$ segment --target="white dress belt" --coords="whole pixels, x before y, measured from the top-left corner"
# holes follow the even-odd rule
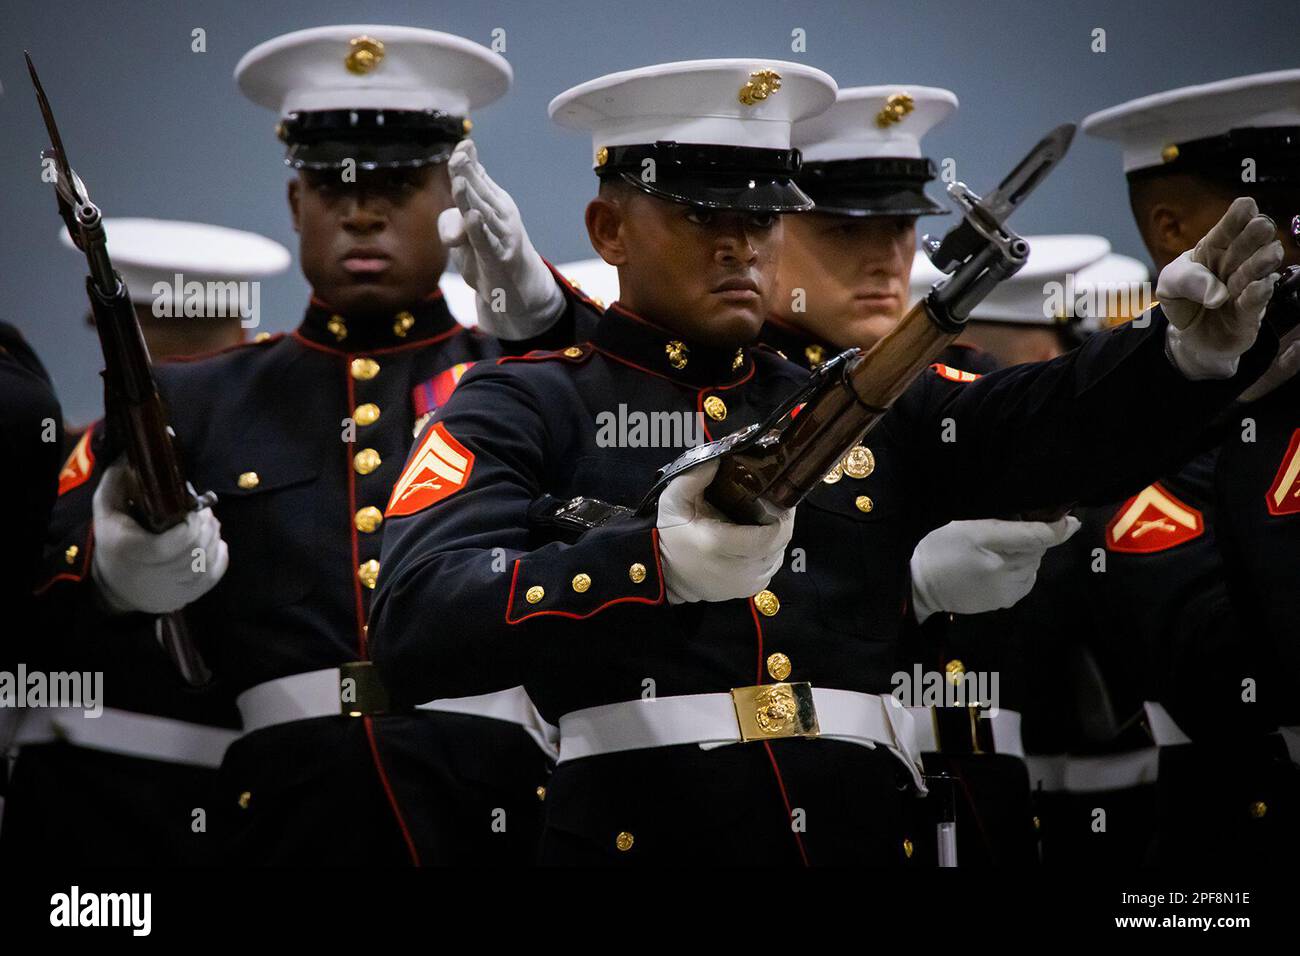
[[[123,755],[167,762],[212,768],[219,767],[226,749],[239,735],[237,731],[152,715],[105,707],[99,717],[89,717],[82,708],[36,708],[25,711],[12,742],[16,748],[62,741],[79,747]]]
[[[586,757],[632,750],[694,744],[704,749],[742,742],[742,735],[731,693],[709,693],[626,701],[573,711],[561,717],[559,727],[559,764]],[[815,687],[811,690],[821,737],[855,743],[869,748],[881,745],[906,765],[919,791],[925,792],[912,715],[891,696]]]
[[[1090,793],[1126,789],[1156,782],[1158,777],[1159,748],[1155,746],[1122,753],[1085,756],[1068,754],[1048,755],[1033,754],[1026,758],[1031,790],[1041,789],[1045,792],[1063,792]]]
[[[242,692],[236,699],[246,733],[294,721],[343,714],[340,685],[341,669],[336,667],[298,674],[261,683]],[[522,687],[471,697],[435,700],[418,705],[417,710],[465,714],[496,719],[518,724],[552,760],[557,754],[558,730],[543,719]]]
[[[1021,734],[1021,714],[1016,711],[999,708],[996,712],[978,711],[977,719],[990,721],[995,750],[997,754],[1010,755],[1024,759],[1025,755]],[[921,752],[940,752],[932,707],[907,707],[914,719],[918,746]]]

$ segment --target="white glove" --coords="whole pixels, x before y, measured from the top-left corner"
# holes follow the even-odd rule
[[[919,624],[938,610],[968,615],[1010,607],[1032,591],[1043,553],[1067,540],[1080,528],[1080,520],[1071,515],[1050,523],[993,519],[954,521],[930,532],[917,544],[911,559],[913,608]]]
[[[1279,344],[1279,353],[1267,371],[1238,397],[1241,402],[1252,402],[1258,400],[1289,380],[1300,370],[1300,325],[1284,336]]]
[[[120,461],[108,467],[93,497],[93,522],[95,543],[91,574],[107,604],[117,612],[136,611],[157,614],[178,610],[203,595],[220,581],[228,566],[228,548],[220,534],[220,525],[210,507],[188,514],[184,522],[159,534],[152,534],[137,523],[127,511],[130,474]],[[203,550],[206,570],[193,571],[195,548]]]
[[[1253,197],[1237,197],[1222,218],[1194,247],[1167,265],[1158,276],[1156,294],[1169,321],[1166,343],[1169,356],[1180,371],[1190,380],[1230,378],[1236,372],[1241,355],[1253,345],[1283,259],[1282,244],[1275,239],[1276,227],[1272,220],[1259,213]]]
[[[517,206],[509,194],[494,183],[478,161],[474,141],[466,139],[458,143],[447,163],[455,206],[441,212],[438,221],[439,236],[464,280],[477,292],[476,306],[478,325],[489,334],[506,340],[519,340],[541,335],[557,321],[564,307],[564,297],[554,277],[529,240]]]
[[[659,498],[657,523],[664,579],[669,603],[676,604],[699,601],[720,601],[749,597],[763,590],[780,567],[793,530],[795,508],[772,513],[770,522],[758,525],[733,524],[704,499],[704,492],[718,470],[717,459],[690,469],[670,482]]]

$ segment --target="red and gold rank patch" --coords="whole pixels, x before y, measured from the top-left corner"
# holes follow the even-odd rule
[[[84,483],[90,478],[93,472],[95,458],[91,443],[95,425],[91,425],[81,437],[67,459],[59,475],[58,495],[61,496]]]
[[[1288,515],[1300,512],[1300,427],[1294,431],[1272,484],[1267,493],[1266,500],[1269,513],[1276,516]]]
[[[944,378],[956,382],[971,382],[981,377],[979,374],[957,369],[942,363],[933,363],[929,367],[939,375]]]
[[[1156,482],[1121,505],[1106,527],[1106,545],[1110,551],[1130,553],[1153,553],[1169,549],[1200,536],[1204,530],[1204,520],[1201,512],[1179,500]]]
[[[474,462],[474,455],[454,438],[440,421],[427,431],[425,437],[395,485],[385,513],[387,517],[410,515],[452,495],[467,484]]]

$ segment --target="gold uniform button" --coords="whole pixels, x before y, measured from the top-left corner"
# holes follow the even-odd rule
[[[621,852],[625,852],[631,849],[634,843],[634,837],[632,833],[626,831],[622,831],[617,834],[616,841],[616,847]]]
[[[367,506],[357,511],[354,520],[356,530],[366,533],[372,533],[380,526],[383,520],[383,513],[376,506]]]
[[[396,314],[392,329],[394,334],[400,338],[404,338],[415,323],[415,318],[409,311],[403,311]]]
[[[808,362],[812,365],[817,365],[823,362],[824,356],[824,348],[818,344],[814,344],[805,347],[805,356]]]
[[[373,590],[376,586],[377,577],[380,569],[380,564],[376,559],[371,559],[358,566],[357,575],[362,584],[368,589]]]
[[[357,453],[354,457],[354,467],[357,472],[362,475],[368,475],[378,468],[383,461],[377,451],[372,448],[366,448]]]
[[[575,358],[579,357],[583,354],[581,348],[576,346],[570,346],[564,350],[563,355],[569,358]]]
[[[272,335],[268,332],[263,331],[256,334],[253,339],[254,343],[261,343],[267,341]]]
[[[239,796],[237,801],[240,808],[245,810],[249,807],[251,800],[251,791],[243,791]]]
[[[945,665],[945,672],[949,680],[955,682],[959,682],[965,673],[965,667],[963,662],[959,659],[954,658],[948,661]]]
[[[910,838],[905,838],[902,845],[904,853],[907,859],[911,858],[914,851],[914,847]]]
[[[645,580],[647,573],[646,566],[638,562],[631,565],[628,572],[630,580],[635,584],[640,584]]]
[[[592,581],[589,575],[582,573],[578,573],[572,580],[571,584],[574,591],[578,593],[584,593],[590,588]]]
[[[728,410],[724,401],[720,398],[716,396],[709,396],[704,400],[703,405],[705,412],[713,419],[720,422],[726,418]]]
[[[675,369],[682,370],[688,365],[689,350],[688,346],[683,342],[679,340],[672,340],[665,344],[665,352],[668,358],[669,364]]]
[[[780,603],[776,595],[770,590],[764,589],[754,596],[753,600],[756,607],[763,615],[771,617],[775,615],[779,611]]]
[[[1253,818],[1260,819],[1264,817],[1268,810],[1267,804],[1263,801],[1254,801],[1250,807],[1250,813]]]
[[[525,596],[528,603],[533,604],[539,603],[545,597],[545,591],[543,587],[539,586],[532,586],[526,592]]]
[[[869,513],[874,509],[874,504],[871,498],[865,495],[855,497],[855,505],[860,512]]]
[[[380,369],[379,363],[372,359],[368,358],[356,358],[351,361],[350,368],[352,377],[357,380],[370,380],[376,377]]]
[[[844,472],[842,461],[837,463],[823,478],[823,481],[828,484],[833,484],[838,482],[842,479]]]
[[[545,800],[546,794],[546,788],[543,786],[538,786],[536,789],[536,795],[540,802]]]
[[[70,565],[74,564],[79,552],[79,547],[75,544],[68,547],[65,551],[64,555],[66,563]]]
[[[332,315],[327,323],[327,330],[334,335],[336,341],[341,342],[347,337],[347,330],[346,325],[342,317],[338,315]]]
[[[254,471],[249,471],[240,474],[237,479],[237,484],[240,489],[249,490],[257,487],[260,482],[260,476]]]
[[[767,671],[774,680],[783,681],[789,676],[792,670],[792,663],[787,655],[778,652],[770,655],[766,661]]]
[[[366,403],[356,407],[353,417],[355,422],[361,426],[367,426],[372,424],[380,418],[380,410],[378,406],[372,403]]]
[[[1032,819],[1033,827],[1035,831],[1041,831],[1041,821],[1039,817],[1035,815]]]
[[[852,448],[843,460],[843,469],[845,474],[855,479],[861,479],[867,477],[874,471],[875,465],[874,456],[870,449],[861,445]]]

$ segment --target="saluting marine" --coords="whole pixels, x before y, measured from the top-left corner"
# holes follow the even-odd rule
[[[789,124],[830,107],[836,88],[827,75],[800,64],[738,59],[667,64],[600,77],[556,97],[550,113],[563,126],[590,131],[600,191],[585,213],[593,248],[619,271],[620,296],[581,345],[475,366],[426,425],[389,502],[379,587],[371,622],[374,658],[390,692],[401,702],[488,692],[522,683],[560,735],[559,760],[546,795],[543,862],[905,863],[912,852],[905,821],[921,772],[912,719],[889,694],[909,593],[908,560],[923,533],[949,520],[1047,507],[1146,482],[1272,360],[1277,338],[1256,332],[1269,288],[1231,261],[1225,273],[1251,291],[1175,330],[1157,308],[1146,326],[1101,334],[1068,357],[970,379],[926,371],[878,425],[858,476],[820,486],[796,509],[773,509],[764,524],[738,525],[724,519],[702,497],[718,466],[712,462],[674,478],[646,517],[609,518],[610,505],[634,507],[674,452],[600,429],[601,412],[699,418],[710,440],[763,420],[807,380],[807,371],[754,344],[772,306],[783,216],[813,206],[794,181],[799,154],[790,148]],[[1097,411],[1160,396],[1150,414],[1107,423]],[[1235,365],[1199,382],[1186,375],[1187,356]],[[960,441],[943,442],[940,422],[955,421]],[[456,616],[474,623],[461,629],[436,626]]]
[[[156,614],[183,607],[223,694],[238,705],[243,735],[226,750],[216,800],[232,860],[269,863],[480,863],[528,861],[534,850],[549,751],[546,728],[518,688],[478,700],[394,709],[370,666],[366,619],[379,567],[383,510],[415,430],[470,363],[502,354],[495,330],[526,351],[543,332],[560,342],[573,339],[578,296],[560,285],[528,241],[513,201],[485,175],[468,140],[468,111],[503,96],[512,78],[503,58],[468,40],[435,31],[389,26],[329,26],[279,36],[248,52],[235,70],[240,89],[275,112],[291,169],[288,199],[312,298],[297,329],[199,359],[160,366],[156,372],[182,456],[195,487],[216,491],[217,503],[171,533],[150,536],[125,514],[126,475],[99,446],[83,488],[94,491],[94,538],[83,493],[79,528],[52,544],[56,554],[77,543],[81,554],[63,564],[49,593],[91,589],[119,615]],[[483,330],[457,325],[437,288],[450,246],[459,246],[462,276],[505,293],[509,317],[481,311]],[[206,573],[191,570],[193,548],[207,555]],[[439,626],[464,628],[468,621],[449,617]]]

